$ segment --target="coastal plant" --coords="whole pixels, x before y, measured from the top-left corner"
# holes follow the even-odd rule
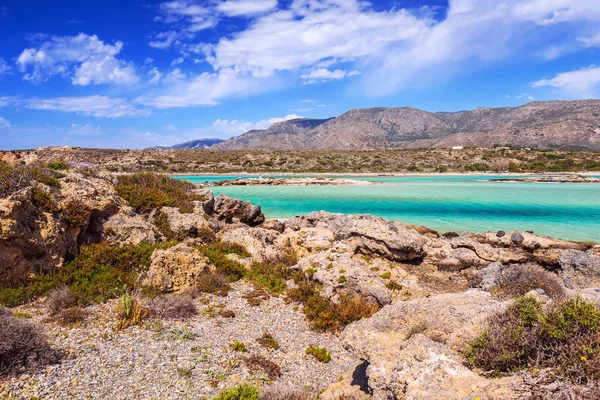
[[[211,264],[215,267],[217,271],[225,275],[232,283],[246,276],[247,272],[245,267],[238,262],[227,257],[228,254],[248,254],[238,245],[231,244],[224,242],[219,242],[206,246],[199,246],[198,248],[202,254],[208,258]]]
[[[116,307],[116,331],[124,330],[130,326],[136,325],[138,326],[142,324],[143,319],[148,316],[148,310],[144,307],[142,305],[137,298],[127,293],[122,295]]]
[[[69,168],[69,167],[66,163],[59,161],[55,161],[57,162],[51,162],[47,163],[47,167],[52,170],[58,171],[62,171],[70,169]]]
[[[264,347],[270,349],[274,349],[274,350],[279,348],[279,344],[278,342],[272,334],[268,332],[264,332],[262,336],[259,338],[255,340]]]
[[[245,363],[248,369],[252,371],[261,371],[265,373],[270,379],[275,379],[281,375],[281,370],[279,366],[275,363],[269,360],[265,356],[255,354],[250,356],[245,359]]]
[[[65,203],[62,208],[63,217],[67,222],[70,226],[77,227],[81,227],[86,225],[89,219],[90,215],[90,211],[85,204],[81,201],[77,199],[71,199]]]
[[[470,345],[465,355],[471,365],[488,371],[495,377],[525,369],[548,370],[559,380],[563,380],[579,385],[592,385],[600,380],[600,308],[597,304],[578,297],[557,301],[546,307],[542,302],[531,296],[518,297],[505,311],[489,318],[483,332]]]
[[[183,326],[175,326],[167,329],[162,329],[158,335],[157,334],[157,339],[161,340],[165,340],[172,341],[178,340],[182,341],[193,340],[198,336],[194,333],[188,328]]]
[[[217,295],[226,296],[230,288],[229,284],[229,280],[225,274],[218,272],[207,271],[203,271],[196,279],[196,284],[195,288],[200,292],[204,293],[208,293]]]
[[[289,250],[286,250],[276,259],[270,262],[253,262],[250,271],[250,278],[254,285],[256,286],[278,294],[283,293],[286,288],[286,281],[292,277],[292,272],[291,268],[297,261],[297,255],[293,252]]]
[[[243,296],[247,301],[249,305],[255,307],[255,306],[259,306],[262,302],[263,301],[268,300],[270,297],[269,293],[267,292],[263,289],[256,289],[248,293]]]
[[[63,310],[57,314],[54,318],[58,323],[64,326],[69,326],[80,323],[84,322],[87,318],[88,314],[84,308],[75,306],[76,307],[70,307]]]
[[[183,213],[193,213],[194,205],[193,201],[204,200],[203,196],[196,194],[197,187],[191,183],[171,178],[167,176],[158,174],[144,172],[127,175],[118,175],[115,187],[118,195],[122,197],[137,213],[147,213],[165,206],[170,207],[176,207]]]
[[[318,361],[324,363],[328,363],[331,359],[331,353],[324,347],[323,347],[311,345],[305,350],[305,354],[309,355],[316,359]]]
[[[259,392],[258,388],[252,385],[248,384],[243,384],[232,387],[223,389],[217,395],[212,398],[212,400],[259,400]]]
[[[0,307],[0,379],[28,372],[33,372],[46,364],[50,364],[58,361],[60,356],[58,352],[52,348],[45,338],[43,334],[40,326],[30,321],[16,318],[8,309]]]
[[[281,383],[275,383],[264,388],[260,394],[259,400],[310,400],[313,398],[309,392],[296,389],[294,387]]]
[[[247,350],[245,344],[236,340],[236,341],[230,344],[230,346],[233,351],[240,352],[244,352]]]
[[[58,214],[59,210],[58,206],[52,194],[45,190],[39,187],[34,187],[31,191],[31,200],[32,204],[44,212],[52,214]]]
[[[554,299],[560,299],[566,296],[566,292],[564,287],[557,275],[533,264],[519,265],[511,267],[504,271],[499,283],[495,286],[491,288],[492,293],[502,298],[509,298],[522,296],[533,290],[539,289],[543,289],[546,295]]]
[[[194,303],[192,297],[188,294],[173,293],[163,296],[156,297],[147,301],[146,306],[149,311],[149,316],[162,319],[186,319],[198,314],[198,311]]]
[[[71,291],[69,287],[65,285],[53,290],[48,296],[45,302],[46,309],[51,316],[54,316],[60,313],[64,310],[71,307],[78,305],[78,299],[76,295]]]

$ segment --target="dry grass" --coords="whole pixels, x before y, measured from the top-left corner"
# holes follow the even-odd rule
[[[148,308],[150,316],[162,319],[183,319],[191,317],[198,314],[198,311],[190,295],[186,294],[173,293],[163,296],[157,297],[146,302],[146,307]]]
[[[485,330],[470,346],[465,356],[472,365],[486,370],[492,375],[502,375],[529,368],[546,369],[558,380],[584,386],[593,385],[600,380],[600,308],[597,304],[578,297],[567,300],[554,302],[551,306],[544,308],[544,304],[530,296],[518,298],[503,312],[489,318]]]
[[[564,298],[566,294],[564,286],[555,274],[533,264],[515,266],[508,269],[503,273],[500,283],[496,286],[492,288],[492,292],[502,298],[511,298],[525,295],[532,290],[539,289],[543,289],[546,295],[553,299],[560,299]]]
[[[71,290],[68,286],[63,286],[59,288],[52,291],[48,296],[45,303],[46,308],[48,312],[51,316],[56,316],[64,310],[71,307],[76,306],[78,302],[78,298]]]
[[[265,357],[261,355],[252,355],[245,359],[245,363],[249,370],[254,371],[261,371],[265,373],[270,379],[275,379],[281,375],[281,370],[279,366],[275,363],[269,360]]]
[[[276,383],[265,388],[260,395],[259,399],[262,400],[311,400],[312,398],[310,393],[296,389],[290,386],[280,383]]]
[[[32,372],[44,365],[58,361],[59,355],[49,344],[44,337],[40,327],[32,322],[19,319],[12,315],[10,310],[0,307],[0,377],[10,376],[26,372]]]

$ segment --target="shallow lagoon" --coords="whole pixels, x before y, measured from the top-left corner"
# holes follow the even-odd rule
[[[357,179],[375,181],[380,183],[368,186],[333,186],[311,187],[277,186],[232,186],[211,188],[217,194],[223,193],[230,196],[250,201],[261,206],[267,218],[287,218],[319,210],[352,214],[367,213],[390,219],[426,226],[441,231],[465,231],[480,232],[502,230],[532,230],[537,233],[565,239],[600,242],[600,184],[534,183],[512,182],[490,182],[486,180],[508,176],[478,175],[422,175],[394,177],[353,177]],[[176,176],[198,184],[226,179],[233,179],[238,176]]]

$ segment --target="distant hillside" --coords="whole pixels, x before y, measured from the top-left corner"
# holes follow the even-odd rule
[[[545,149],[585,149],[600,150],[600,99],[579,101],[558,101],[534,102],[513,108],[477,108],[471,111],[449,112],[429,112],[407,107],[399,108],[385,108],[353,109],[335,118],[323,120],[309,119],[298,119],[277,123],[264,130],[253,130],[212,147],[218,149],[356,149],[381,148],[415,148],[465,146],[491,147],[499,145]]]
[[[205,149],[212,146],[224,141],[221,139],[201,139],[197,140],[194,140],[171,146],[156,146],[149,149],[173,149],[177,150],[182,149]]]
[[[299,149],[304,148],[302,142],[304,134],[309,131],[330,120],[331,119],[313,119],[299,118],[275,123],[268,128],[263,130],[252,130],[241,135],[230,139],[213,147],[213,149],[227,150],[244,149]]]

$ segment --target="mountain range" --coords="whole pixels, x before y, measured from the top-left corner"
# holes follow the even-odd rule
[[[169,149],[173,150],[188,149],[205,149],[217,144],[223,142],[223,139],[218,139],[208,138],[206,139],[202,139],[190,141],[175,145],[171,146],[157,146],[150,148],[153,149],[165,150]]]
[[[600,100],[583,100],[579,101],[555,101],[533,102],[517,107],[491,108],[476,108],[470,111],[446,112],[430,112],[408,107],[383,107],[363,109],[353,109],[335,118],[323,119],[295,119],[276,123],[263,130],[253,130],[209,147],[216,150],[351,149],[397,148],[447,148],[455,146],[475,146],[487,148],[497,146],[510,146],[526,148],[574,150],[579,149],[600,150]]]

